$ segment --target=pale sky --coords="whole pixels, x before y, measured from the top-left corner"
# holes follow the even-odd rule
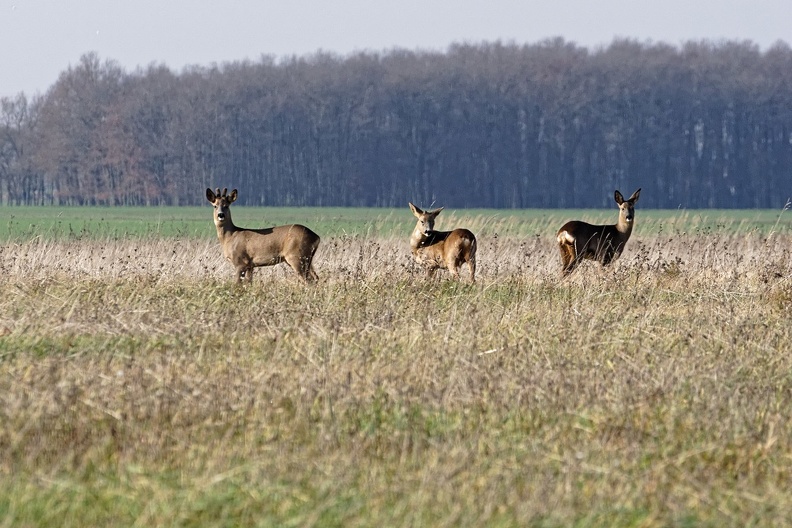
[[[309,54],[321,50],[345,55],[362,50],[382,52],[395,48],[444,51],[451,43],[476,43],[499,40],[504,43],[531,44],[556,36],[592,49],[609,44],[615,37],[677,45],[690,40],[750,40],[764,50],[780,40],[792,45],[792,0],[333,0],[215,0],[0,0],[0,97],[43,94],[69,66],[77,64],[81,55],[95,51],[101,60],[114,60],[128,72],[154,63],[166,65],[178,73],[186,65],[205,65],[249,59],[256,62],[262,55],[285,56]]]

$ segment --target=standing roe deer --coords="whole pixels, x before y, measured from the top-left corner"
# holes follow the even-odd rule
[[[629,199],[625,200],[619,191],[615,191],[614,199],[620,208],[618,222],[614,225],[594,225],[581,221],[569,221],[557,232],[557,240],[561,254],[563,267],[562,276],[569,276],[583,259],[598,260],[604,267],[620,256],[631,234],[634,223],[634,205],[638,200],[641,189],[639,188]]]
[[[450,232],[440,231],[434,231],[434,223],[437,216],[444,208],[428,211],[424,211],[409,202],[409,207],[418,220],[410,239],[411,250],[416,262],[426,268],[428,277],[432,277],[437,269],[448,269],[454,278],[459,278],[459,266],[466,261],[469,269],[471,282],[475,282],[476,256],[477,243],[474,234],[466,229],[456,229]]]
[[[275,265],[285,261],[305,282],[317,281],[318,276],[312,267],[312,261],[320,241],[320,237],[305,226],[294,224],[262,229],[246,229],[237,227],[233,224],[230,212],[230,206],[237,198],[236,188],[229,195],[226,188],[221,194],[219,187],[215,192],[207,188],[206,197],[214,206],[214,221],[225,258],[234,266],[237,276],[237,282],[241,282],[243,275],[249,284],[252,280],[254,267]]]

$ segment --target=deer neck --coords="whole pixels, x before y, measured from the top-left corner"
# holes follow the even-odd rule
[[[418,249],[424,246],[427,238],[424,232],[417,227],[416,227],[412,233],[410,240],[411,249],[413,253],[416,253]]]
[[[629,238],[633,229],[634,221],[629,222],[625,219],[620,218],[616,225],[614,227],[618,234],[619,238],[625,241]]]
[[[413,254],[415,254],[421,249],[432,247],[434,252],[439,248],[442,252],[443,245],[446,238],[450,233],[448,232],[432,230],[428,232],[423,232],[416,228],[411,238],[411,245]]]
[[[228,217],[221,222],[215,222],[218,238],[221,241],[229,237],[240,229],[234,225],[229,215]]]

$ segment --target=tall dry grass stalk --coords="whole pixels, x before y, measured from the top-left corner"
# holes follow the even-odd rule
[[[314,261],[321,283],[307,288],[284,266],[260,269],[251,287],[237,287],[215,241],[32,241],[0,249],[0,475],[0,509],[7,525],[297,525],[302,526],[663,525],[774,526],[792,523],[788,484],[792,475],[792,320],[792,262],[788,235],[635,236],[612,269],[585,262],[571,278],[561,281],[558,249],[549,237],[480,236],[478,284],[426,279],[412,261],[406,239],[343,237],[324,239]]]

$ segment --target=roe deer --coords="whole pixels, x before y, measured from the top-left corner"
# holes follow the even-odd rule
[[[409,207],[418,220],[410,239],[411,250],[416,262],[426,268],[428,277],[432,277],[437,269],[448,269],[454,278],[459,278],[459,266],[466,262],[469,269],[471,282],[475,282],[476,259],[475,258],[477,246],[476,238],[472,232],[466,229],[456,229],[450,232],[434,230],[434,223],[437,216],[444,208],[428,211],[424,211],[409,202]]]
[[[214,221],[225,258],[235,267],[238,283],[244,277],[248,283],[252,281],[254,267],[274,265],[285,261],[305,282],[317,281],[318,276],[312,267],[312,261],[320,241],[320,237],[305,226],[294,224],[261,229],[246,229],[237,227],[233,224],[230,212],[230,206],[237,198],[236,188],[229,195],[224,188],[221,195],[219,187],[215,192],[207,188],[206,197],[214,206]]]
[[[557,232],[557,240],[561,254],[563,267],[562,276],[569,276],[583,259],[598,260],[604,267],[620,256],[631,234],[634,223],[634,205],[638,200],[641,189],[639,188],[629,199],[625,200],[619,191],[615,191],[614,199],[620,208],[618,222],[614,225],[594,225],[581,221],[569,221]]]

